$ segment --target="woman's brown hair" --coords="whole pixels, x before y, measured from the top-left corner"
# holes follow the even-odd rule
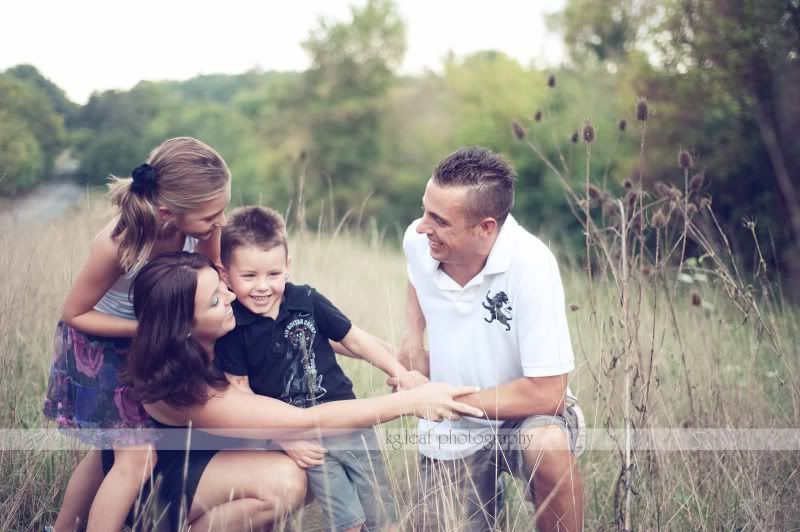
[[[119,239],[119,263],[125,272],[142,265],[149,258],[161,227],[158,208],[163,206],[175,214],[187,213],[200,208],[207,202],[225,192],[230,180],[230,173],[224,160],[213,148],[196,139],[188,137],[177,137],[163,142],[150,153],[147,162],[153,175],[153,182],[143,187],[135,186],[133,177],[121,178],[112,176],[109,191],[111,200],[120,210],[119,219],[112,233],[112,238]]]
[[[194,322],[195,303],[198,275],[201,270],[214,267],[208,258],[199,254],[184,252],[162,254],[145,265],[136,277],[133,286],[134,311],[138,321],[137,331],[128,353],[123,378],[133,384],[137,397],[145,403],[162,400],[175,407],[186,407],[204,403],[208,399],[209,389],[224,390],[228,384],[224,375],[214,362],[213,357],[191,334]]]

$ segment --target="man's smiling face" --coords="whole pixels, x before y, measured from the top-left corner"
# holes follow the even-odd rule
[[[454,186],[446,187],[438,186],[432,179],[428,181],[422,201],[423,205],[423,216],[416,230],[419,234],[425,234],[428,239],[430,255],[437,261],[448,264],[464,264],[474,257],[480,248],[481,239],[476,233],[474,225],[470,224],[467,213],[469,187]]]

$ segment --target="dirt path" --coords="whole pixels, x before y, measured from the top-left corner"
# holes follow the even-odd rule
[[[64,181],[43,184],[24,196],[16,199],[4,205],[0,211],[0,227],[11,225],[23,226],[40,225],[51,222],[59,218],[70,209],[78,206],[85,195],[84,189],[75,183]]]

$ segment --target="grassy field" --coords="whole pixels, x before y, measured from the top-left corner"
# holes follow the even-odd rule
[[[749,301],[732,296],[712,270],[688,262],[677,283],[677,272],[658,270],[626,279],[628,307],[620,307],[620,285],[601,275],[590,282],[580,266],[561,262],[576,366],[570,386],[581,402],[590,428],[603,429],[621,439],[625,418],[637,428],[800,428],[800,399],[796,380],[800,373],[796,347],[800,344],[800,314],[767,289],[755,288]],[[579,462],[586,489],[586,529],[617,529],[625,512],[635,529],[694,530],[788,530],[800,527],[800,453],[793,451],[635,451],[628,456],[621,443],[619,450],[586,452]],[[95,232],[111,214],[107,201],[91,195],[85,205],[59,221],[40,228],[3,227],[0,249],[0,267],[4,277],[0,294],[0,428],[28,428],[45,426],[40,410],[50,362],[52,332],[58,319],[62,300]],[[354,322],[376,335],[397,342],[402,328],[405,267],[401,251],[385,244],[377,233],[291,235],[292,280],[313,284],[346,312]],[[67,481],[82,452],[0,451],[0,530],[36,530],[53,521]],[[393,486],[404,517],[413,512],[414,453],[389,453]],[[342,364],[362,396],[387,392],[382,375],[363,363],[344,358]],[[520,499],[518,484],[506,510],[505,530],[531,530],[534,508]],[[313,504],[294,516],[288,527],[299,530],[320,529],[319,509]],[[401,420],[394,425],[414,427],[414,420]],[[632,337],[638,349],[629,349]]]

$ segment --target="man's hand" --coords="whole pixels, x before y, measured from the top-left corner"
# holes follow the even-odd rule
[[[320,445],[318,441],[302,440],[275,440],[274,442],[283,449],[290,458],[301,468],[309,468],[323,464],[324,456],[327,450]]]
[[[400,391],[409,390],[426,383],[430,380],[424,375],[417,370],[401,372],[398,376],[387,378],[386,384],[392,387],[393,391]]]

